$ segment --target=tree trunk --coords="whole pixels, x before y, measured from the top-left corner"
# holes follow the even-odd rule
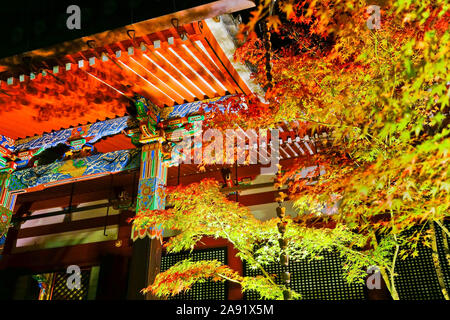
[[[393,299],[396,300],[400,300],[398,293],[395,286],[395,267],[397,256],[398,256],[399,248],[398,242],[397,242],[395,251],[392,264],[392,268],[390,269],[391,289],[391,294]],[[397,241],[396,237],[394,234],[395,241]]]
[[[447,290],[445,286],[444,278],[442,268],[440,263],[438,251],[437,247],[436,230],[434,223],[435,222],[431,222],[430,225],[431,225],[432,245],[432,255],[433,261],[438,279],[439,284],[443,295],[446,300],[450,300],[450,298]]]
[[[448,237],[445,230],[442,228],[441,227],[442,231],[442,237],[443,241],[444,249],[446,260],[449,266],[450,266],[450,252],[448,240]],[[443,222],[440,224],[438,224],[443,226]]]
[[[398,293],[396,289],[394,281],[394,276],[395,276],[392,272],[391,277],[391,293],[393,300],[400,300]]]
[[[385,283],[387,288],[389,291],[393,300],[400,300],[398,294],[398,293],[395,287],[394,280],[394,273],[395,261],[398,251],[396,248],[396,252],[394,258],[393,266],[391,270],[389,270],[390,277],[388,274],[385,267],[383,267],[379,266],[380,272]],[[375,234],[373,234],[373,238],[375,242],[375,245],[378,246],[378,242]]]

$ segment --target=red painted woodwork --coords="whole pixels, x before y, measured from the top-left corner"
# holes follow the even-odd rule
[[[186,32],[188,39],[181,40],[179,32],[173,28],[136,37],[134,41],[124,40],[94,49],[87,50],[48,61],[45,76],[40,72],[36,72],[36,78],[32,80],[27,73],[22,83],[18,79],[19,75],[3,73],[0,84],[0,103],[3,107],[0,111],[0,125],[3,134],[15,139],[36,135],[77,125],[81,125],[125,115],[127,105],[131,102],[130,98],[137,93],[145,96],[160,106],[170,106],[207,98],[219,97],[229,93],[241,92],[250,93],[210,32],[203,28],[204,36],[196,24],[180,27],[179,31]],[[200,40],[206,47],[213,61],[195,44],[195,40]],[[8,85],[6,79],[13,75],[13,84]],[[141,44],[146,45],[146,51],[141,51]],[[116,57],[116,50],[121,50],[120,57]],[[54,65],[59,67],[58,72],[53,72]],[[154,40],[159,40],[161,44],[155,46]],[[128,54],[128,48],[132,48],[134,53]],[[89,59],[96,59],[92,66]],[[70,64],[70,70],[66,70],[66,64]],[[84,66],[77,65],[82,59]],[[211,75],[220,81],[221,86]],[[102,56],[108,57],[104,62]]]

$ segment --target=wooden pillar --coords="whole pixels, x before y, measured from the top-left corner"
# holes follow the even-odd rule
[[[132,230],[133,248],[129,276],[127,298],[135,300],[152,300],[156,298],[150,294],[143,295],[140,291],[153,283],[156,276],[160,270],[162,245],[163,230],[155,228],[141,229],[133,225]],[[147,210],[164,209],[165,203],[164,187],[167,179],[167,168],[163,164],[163,158],[161,140],[144,145],[142,149],[140,175],[136,211],[137,214],[145,213]]]
[[[0,244],[0,257],[3,251],[5,238],[9,228],[15,204],[16,195],[11,195],[8,189],[12,170],[0,172]]]
[[[153,283],[156,276],[160,272],[161,256],[161,242],[157,239],[152,239],[148,238],[139,239],[134,242],[130,267],[127,298],[130,300],[156,300],[156,298],[149,293],[145,295],[141,293],[142,289]]]

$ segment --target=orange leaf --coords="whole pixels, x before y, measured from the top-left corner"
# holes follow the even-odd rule
[[[294,15],[294,7],[292,3],[287,3],[285,4],[284,4],[281,10],[286,13],[287,18],[289,18]]]
[[[267,27],[268,29],[273,28],[274,30],[274,31],[278,32],[278,26],[281,25],[281,22],[278,16],[279,15],[273,15],[267,18]]]

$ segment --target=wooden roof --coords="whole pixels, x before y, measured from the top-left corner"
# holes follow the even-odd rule
[[[250,90],[235,70],[206,24],[200,21],[162,31],[146,34],[129,32],[129,39],[98,47],[91,43],[91,49],[49,60],[43,63],[44,67],[27,73],[3,74],[0,84],[0,133],[15,139],[112,118],[126,114],[126,108],[133,94],[137,93],[145,96],[159,106],[169,106],[236,93],[250,93]]]

